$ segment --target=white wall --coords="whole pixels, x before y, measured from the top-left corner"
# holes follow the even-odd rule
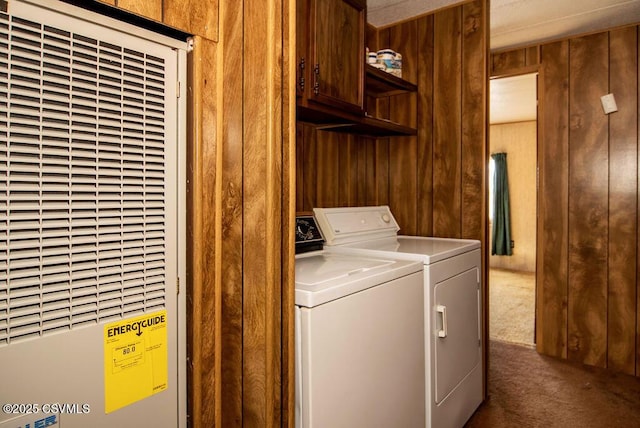
[[[511,219],[511,237],[515,244],[512,256],[490,256],[490,267],[520,271],[535,272],[536,256],[536,203],[537,189],[536,185],[537,153],[536,147],[537,143],[537,121],[532,121],[514,123],[490,125],[490,149],[491,153],[507,152],[507,162],[510,197]]]

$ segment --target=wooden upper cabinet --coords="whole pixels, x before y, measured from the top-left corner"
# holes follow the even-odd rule
[[[299,93],[311,108],[314,103],[319,103],[329,107],[359,114],[363,112],[364,87],[364,67],[365,63],[364,42],[366,0],[298,0],[299,13],[298,18],[298,82],[303,79],[304,87],[297,86]]]

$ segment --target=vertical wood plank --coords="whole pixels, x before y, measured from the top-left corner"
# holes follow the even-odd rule
[[[539,181],[538,243],[537,250],[537,281],[536,346],[539,353],[567,359],[568,249],[568,206],[569,120],[568,116],[569,106],[569,42],[565,41],[541,46],[541,69],[539,77],[539,101],[541,106],[538,121],[539,136],[538,149]]]
[[[340,175],[340,140],[339,142],[340,134],[334,132],[324,131],[317,131],[317,154],[317,177],[315,181],[317,187],[316,194],[316,203],[313,207],[335,207],[340,206],[340,197],[338,192]]]
[[[296,125],[296,143],[295,147],[296,155],[296,198],[296,212],[302,212],[304,209],[304,191],[305,187],[304,172],[306,165],[304,158],[304,136],[305,138],[304,126],[301,122]]]
[[[307,125],[303,125],[303,131],[304,135],[302,140],[303,148],[303,177],[304,187],[303,191],[304,195],[303,206],[302,211],[310,211],[315,207],[319,206],[317,203],[317,183],[318,179],[317,156],[317,131],[312,127]]]
[[[368,23],[365,26],[365,46],[368,47],[370,52],[377,52],[378,48],[378,32],[377,28],[372,25]]]
[[[218,105],[222,97],[216,85],[217,46],[197,36],[194,41],[194,49],[189,58],[189,112],[188,159],[188,181],[187,198],[189,218],[188,223],[187,278],[187,351],[189,360],[188,371],[188,413],[193,427],[220,425],[221,385],[221,273],[222,253],[220,244],[221,226],[220,204],[221,198],[221,176],[220,159],[222,152],[216,129],[220,119]]]
[[[338,133],[336,134],[338,149],[338,186],[335,190],[338,195],[338,206],[351,206],[357,194],[357,157],[355,153],[354,136],[349,134]]]
[[[540,61],[540,45],[537,45],[526,48],[526,52],[525,54],[526,58],[525,62],[525,66],[532,66],[539,65]]]
[[[636,280],[636,368],[635,375],[640,377],[640,279],[640,251],[638,251],[636,263],[637,263]],[[639,145],[640,143],[640,65],[639,63],[638,72],[636,78],[638,94],[637,102],[638,110],[638,115],[636,118],[637,129],[639,134],[638,137]],[[638,164],[639,168],[638,175],[638,213],[640,214],[640,150],[639,148],[638,159]],[[637,220],[638,221],[637,226],[638,233],[637,240],[640,244],[640,216],[639,214]],[[639,43],[640,41],[640,27],[635,26]],[[639,62],[640,62],[640,43],[638,45],[637,57]]]
[[[435,42],[434,93],[434,190],[434,226],[433,231],[435,236],[446,237],[459,237],[461,233],[461,128],[461,91],[461,8],[450,8],[435,14],[434,25]]]
[[[281,428],[295,428],[295,315],[294,311],[295,299],[295,250],[294,237],[296,197],[295,191],[296,187],[296,88],[296,56],[294,47],[296,30],[296,0],[282,0],[283,42],[283,74],[282,78],[283,116],[283,163],[282,170],[283,176],[282,195],[283,199],[282,220],[282,307],[282,413]]]
[[[163,0],[117,0],[117,5],[118,7],[153,20],[162,21],[162,4]]]
[[[417,227],[416,234],[424,236],[433,235],[433,130],[434,52],[434,37],[433,16],[429,15],[420,19],[418,23],[418,66],[417,123],[417,208]]]
[[[222,93],[221,102],[222,119],[220,126],[223,147],[221,164],[222,168],[222,202],[219,209],[222,213],[222,227],[221,244],[223,256],[222,271],[222,304],[221,337],[222,381],[221,390],[225,397],[221,401],[221,421],[223,426],[236,426],[242,424],[243,378],[243,228],[243,152],[244,148],[242,130],[243,120],[242,75],[237,71],[242,69],[243,59],[243,11],[240,3],[236,3],[235,7],[226,7],[221,10],[223,23],[221,27],[221,59],[217,65],[222,73],[218,90]]]
[[[570,99],[569,216],[569,302],[568,312],[569,326],[569,359],[602,367],[606,366],[607,330],[608,181],[608,121],[597,101],[602,94],[608,93],[608,33],[602,33],[591,36],[572,39],[570,43]]]
[[[486,141],[486,111],[485,113],[487,79],[485,62],[477,59],[483,57],[487,49],[486,40],[487,33],[484,20],[484,8],[481,2],[477,0],[463,5],[463,52],[462,79],[463,83],[462,92],[462,176],[461,213],[462,223],[461,238],[484,240],[484,227],[486,215],[484,203],[485,188],[484,184]]]
[[[609,49],[610,73],[609,78],[610,90],[615,96],[619,112],[609,115],[609,150],[610,166],[609,181],[608,310],[607,338],[608,344],[608,367],[629,374],[635,374],[635,352],[636,296],[637,222],[638,142],[637,121],[638,114],[637,97],[637,32],[634,26],[610,32]]]
[[[417,234],[417,137],[396,137],[390,139],[390,145],[389,180],[390,197],[389,204],[392,212],[400,227],[402,234],[413,235]],[[389,28],[389,47],[403,55],[403,79],[412,82],[417,82],[418,60],[417,34],[418,30],[417,19],[406,22]],[[416,103],[416,94],[412,93],[389,97],[390,113],[390,119],[396,122],[415,127],[417,118]]]
[[[376,142],[374,139],[364,138],[359,138],[361,145],[364,149],[365,183],[364,201],[362,205],[370,206],[377,204],[376,191]]]
[[[417,223],[417,203],[416,196],[417,192],[416,188],[417,162],[417,141],[416,137],[404,137],[402,142],[391,140],[390,144],[393,149],[389,152],[389,205],[392,212],[401,229],[401,233],[405,235],[416,235]]]
[[[281,426],[282,336],[282,191],[283,187],[282,162],[282,88],[282,0],[243,0],[244,17],[243,136],[244,143],[243,160],[244,168],[243,235],[243,424],[247,426]]]
[[[367,206],[367,186],[370,182],[367,171],[372,169],[367,167],[367,147],[368,141],[364,141],[356,135],[352,142],[352,157],[353,155],[355,160],[354,175],[354,189],[356,193],[351,203],[352,206]]]
[[[389,103],[389,97],[384,97],[376,99],[376,113],[378,117],[388,119],[390,118]],[[388,28],[378,31],[378,50],[390,48],[390,36],[391,30]]]
[[[162,2],[164,21],[167,25],[177,28],[213,41],[218,41],[219,0],[156,0]],[[223,1],[230,6],[235,2]]]
[[[388,205],[390,198],[389,194],[390,190],[389,185],[389,155],[390,147],[388,139],[379,139],[375,141],[375,154],[376,192],[376,205]]]
[[[417,97],[418,133],[418,144],[417,195],[418,199],[417,204],[418,217],[417,222],[417,235],[429,236],[433,234],[433,111],[434,73],[433,69],[434,55],[434,37],[433,16],[430,15],[421,19],[418,25],[418,40],[419,46],[418,59],[418,93]]]
[[[500,74],[506,71],[524,67],[526,64],[526,50],[523,48],[519,48],[503,52],[496,53],[491,55],[491,75]]]

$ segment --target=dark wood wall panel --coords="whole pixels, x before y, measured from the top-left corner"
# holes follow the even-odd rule
[[[361,147],[364,146],[365,155],[363,160],[365,164],[366,175],[365,176],[365,183],[363,183],[365,190],[364,198],[362,205],[367,206],[376,205],[378,200],[377,195],[377,185],[376,178],[378,177],[377,170],[376,156],[377,146],[376,141],[373,139],[358,138]]]
[[[565,41],[543,46],[541,50],[541,67],[539,79],[539,98],[544,108],[540,109],[539,124],[538,162],[539,166],[537,278],[536,344],[538,352],[556,357],[567,358],[568,251],[568,204],[569,120],[568,114],[569,108],[569,42]]]
[[[522,72],[533,71],[540,63],[540,48],[537,44],[529,47],[519,48],[501,52],[497,52],[490,55],[489,63],[490,73],[491,76],[496,76],[512,74],[521,74]]]
[[[244,22],[242,94],[243,100],[243,145],[242,160],[245,172],[243,176],[243,265],[243,343],[243,384],[242,401],[244,426],[280,426],[282,422],[282,396],[283,296],[294,284],[282,284],[283,237],[283,215],[288,210],[283,205],[283,192],[287,187],[283,180],[283,167],[288,170],[291,166],[283,164],[283,109],[282,102],[283,84],[282,49],[283,45],[282,26],[286,15],[282,0],[243,0],[243,18]],[[293,306],[284,310],[292,312]],[[284,236],[291,237],[289,231]]]
[[[417,137],[396,137],[389,140],[391,145],[389,166],[390,170],[390,181],[389,185],[390,197],[390,207],[396,219],[402,226],[402,234],[415,235],[417,232],[417,200],[416,196],[417,188]],[[418,20],[413,20],[389,28],[389,47],[403,55],[403,79],[416,84],[418,73],[418,47],[417,42]],[[416,94],[412,93],[390,97],[389,104],[389,117],[392,121],[414,127],[417,127]]]
[[[417,227],[416,234],[423,236],[433,236],[433,187],[432,183],[433,175],[433,108],[434,72],[433,68],[434,60],[433,15],[422,17],[418,22],[418,43],[421,47],[418,52],[418,70],[417,119],[419,124],[417,137],[418,141],[417,166]]]
[[[310,124],[301,124],[297,133],[297,210],[308,211],[315,207],[374,205],[389,205],[401,228],[401,234],[479,239],[486,249],[485,189],[486,139],[487,130],[488,14],[486,0],[476,0],[380,30],[368,27],[366,33],[368,47],[371,51],[390,47],[403,55],[403,78],[417,84],[418,92],[373,100],[367,98],[367,110],[379,117],[393,120],[417,129],[416,137],[370,138],[323,131]],[[483,316],[483,326],[486,321],[486,312]]]
[[[163,12],[165,23],[169,25],[214,41],[218,41],[219,17],[220,1],[228,2],[228,0],[207,0],[206,2],[201,0],[162,0],[163,8]],[[237,0],[233,6],[237,7],[241,3]],[[149,0],[141,0],[140,1],[146,2]]]
[[[187,347],[189,362],[187,369],[188,385],[188,414],[193,427],[220,425],[221,345],[219,340],[222,261],[220,249],[220,213],[216,209],[220,194],[220,170],[218,162],[221,152],[221,143],[216,138],[215,121],[205,120],[207,116],[219,117],[220,112],[216,103],[220,96],[214,83],[218,77],[215,63],[219,51],[214,43],[196,36],[193,53],[200,61],[189,61],[189,80],[192,89],[189,93],[189,130],[187,203],[189,207],[187,225]],[[211,94],[208,98],[203,97],[205,93]]]
[[[627,26],[594,34],[526,48],[532,55],[539,53],[539,83],[538,162],[539,172],[538,195],[536,344],[538,352],[640,376],[640,255],[638,251],[640,240],[640,154],[638,149],[640,122],[640,79],[638,63],[640,44],[637,26]],[[614,94],[619,110],[606,116],[602,109],[599,97],[608,93]],[[528,65],[508,70],[513,74],[532,72]],[[492,62],[496,63],[498,54],[493,54]]]
[[[405,234],[428,236],[484,238],[484,173],[486,134],[485,92],[487,53],[485,1],[477,0],[378,31],[370,26],[366,29],[367,44],[371,50],[391,48],[403,54],[403,78],[419,85],[417,93],[400,95],[376,100],[374,110],[377,115],[417,128],[417,137],[398,137],[375,140],[368,138],[317,130],[306,124],[298,132],[298,171],[297,209],[306,211],[321,206],[389,205]]]
[[[636,376],[640,376],[640,252],[637,248],[638,252],[636,262],[637,269],[636,274],[636,358]],[[638,132],[638,139],[640,142],[640,27],[635,27],[638,34],[637,38],[638,42],[637,49],[637,55],[638,67],[636,75],[636,85],[638,90],[637,103],[637,111],[636,124]],[[638,179],[638,194],[637,199],[638,208],[637,226],[638,235],[637,238],[640,243],[640,149],[639,147],[638,160],[639,169],[637,173]]]
[[[390,172],[389,167],[389,155],[390,145],[388,139],[383,139],[375,141],[375,189],[376,200],[374,205],[389,205],[389,176]]]
[[[367,172],[367,148],[366,141],[361,141],[361,139],[355,138],[350,144],[352,154],[355,158],[356,167],[353,172],[352,177],[352,185],[355,195],[352,201],[355,201],[355,206],[363,206],[368,204],[366,203],[367,197]]]
[[[225,202],[222,206],[222,228],[221,251],[224,256],[224,262],[221,267],[222,284],[221,309],[221,372],[222,382],[220,392],[224,391],[225,400],[221,400],[221,426],[233,426],[242,423],[243,371],[242,361],[243,349],[243,272],[242,268],[243,252],[242,238],[243,234],[243,170],[242,105],[242,79],[237,70],[242,69],[242,57],[236,54],[242,50],[243,36],[243,17],[241,8],[222,8],[224,24],[221,28],[226,48],[222,51],[224,63],[228,65],[223,71],[223,86],[228,92],[221,98],[224,117],[219,135],[223,141],[224,147],[221,158],[222,168],[222,198]]]
[[[317,158],[316,169],[316,200],[311,207],[336,207],[340,205],[340,201],[339,196],[341,191],[340,186],[340,178],[341,174],[339,154],[341,141],[344,136],[339,133],[324,131],[317,131],[316,154]]]
[[[508,51],[492,54],[490,64],[492,74],[499,74],[505,71],[525,67],[526,65],[526,49],[515,49]]]
[[[568,357],[573,360],[604,367],[606,363],[607,300],[608,212],[608,144],[607,131],[608,121],[597,101],[601,95],[608,93],[608,33],[572,39],[569,48],[570,68],[569,74],[570,84],[569,96],[570,110],[569,163],[569,264],[568,336],[569,340]]]
[[[451,8],[435,14],[434,21],[434,42],[435,48],[434,67],[434,99],[433,103],[434,121],[433,153],[434,159],[433,182],[434,195],[433,210],[433,231],[436,236],[461,237],[461,177],[462,173],[461,156],[461,139],[462,61],[461,53],[462,45],[462,36],[461,32],[462,16],[462,8]]]
[[[303,163],[300,168],[303,172],[303,184],[296,183],[296,187],[303,187],[304,196],[303,211],[310,211],[312,210],[317,199],[317,183],[318,177],[316,159],[316,148],[317,144],[316,139],[316,130],[306,125],[303,129],[303,157],[302,155]]]
[[[296,181],[295,192],[296,190],[295,203],[296,203],[295,207],[296,213],[302,212],[304,209],[304,182],[305,184],[304,175],[305,164],[304,155],[304,151],[305,143],[304,132],[306,128],[303,124],[299,123],[296,126],[296,140],[295,151],[296,161],[295,159],[296,168],[295,175]]]
[[[484,91],[487,79],[485,62],[475,60],[476,53],[484,48],[486,31],[484,31],[486,10],[481,3],[468,3],[463,6],[462,75],[462,118],[461,125],[462,129],[461,142],[462,151],[461,202],[461,237],[465,238],[482,240],[484,235],[485,213],[484,198],[478,195],[485,195],[485,169],[484,155],[485,145],[477,142],[485,140],[484,128],[486,99]]]
[[[638,156],[638,130],[637,126],[638,96],[638,87],[636,78],[638,66],[638,48],[637,31],[635,26],[609,32],[609,55],[610,71],[609,78],[610,92],[615,94],[618,112],[609,116],[609,156],[611,165],[609,173],[609,261],[608,296],[607,367],[630,374],[635,374],[636,275],[637,245],[636,241],[637,233]]]
[[[163,0],[117,0],[116,5],[120,8],[128,10],[139,15],[141,15],[157,21],[162,21]]]

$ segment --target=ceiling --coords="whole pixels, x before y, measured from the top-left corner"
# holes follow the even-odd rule
[[[490,0],[490,45],[492,50],[504,49],[590,32],[632,23],[640,22],[640,0]],[[383,27],[449,6],[465,2],[458,0],[367,0],[368,22],[377,27]]]
[[[490,80],[490,93],[489,97],[490,103],[489,116],[490,124],[496,124],[529,121],[537,120],[537,74],[522,75]]]
[[[502,50],[593,32],[623,25],[640,22],[640,0],[490,0],[490,47],[492,51]],[[536,74],[492,80],[490,84],[490,124],[536,120],[537,113],[536,90]],[[460,0],[367,0],[368,22],[377,27],[383,27],[440,9],[465,2]]]

